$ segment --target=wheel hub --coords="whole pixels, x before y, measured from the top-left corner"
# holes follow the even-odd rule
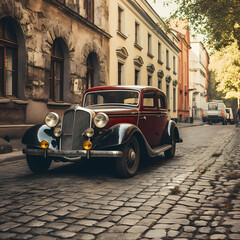
[[[129,159],[130,163],[133,163],[135,161],[136,155],[135,151],[132,149],[130,149],[129,154]]]

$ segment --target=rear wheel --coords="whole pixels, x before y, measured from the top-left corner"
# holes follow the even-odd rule
[[[166,158],[171,159],[175,156],[176,144],[175,136],[174,131],[172,131],[171,138],[171,142],[172,148],[165,151],[164,154]]]
[[[138,169],[140,160],[140,149],[138,141],[135,136],[132,136],[128,142],[124,145],[122,149],[121,149],[123,154],[122,157],[117,159],[116,162],[116,168],[121,177],[127,178],[131,177],[135,175]]]
[[[46,172],[49,168],[51,164],[52,160],[49,158],[45,158],[41,156],[37,156],[27,155],[26,157],[28,166],[33,173],[42,173]]]

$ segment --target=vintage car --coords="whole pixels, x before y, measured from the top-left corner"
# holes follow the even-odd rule
[[[154,157],[164,152],[166,158],[173,158],[175,154],[176,142],[182,142],[176,123],[172,121],[168,113],[167,102],[165,94],[159,88],[139,86],[105,86],[91,88],[86,91],[83,100],[83,107],[76,105],[65,111],[61,121],[59,115],[51,111],[45,118],[45,124],[38,124],[29,129],[23,136],[22,143],[27,145],[27,148],[22,150],[26,155],[27,162],[30,169],[36,173],[41,173],[47,171],[52,161],[75,162],[83,159],[111,157],[115,163],[117,171],[122,177],[131,177],[136,174],[139,166],[140,158],[144,156]]]

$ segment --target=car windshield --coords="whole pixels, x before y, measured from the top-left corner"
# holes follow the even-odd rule
[[[139,102],[139,93],[138,91],[120,90],[101,90],[103,91],[98,91],[90,92],[85,95],[84,102],[83,106],[103,105],[121,105],[138,106]]]

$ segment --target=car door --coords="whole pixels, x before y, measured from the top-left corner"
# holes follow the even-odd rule
[[[160,140],[158,144],[163,143],[163,135],[165,130],[167,126],[168,118],[168,113],[167,106],[166,101],[167,103],[166,97],[160,92],[157,97],[158,101],[158,124],[157,124],[159,135]]]
[[[149,144],[152,148],[159,146],[160,140],[160,134],[158,124],[159,120],[158,117],[158,110],[157,95],[156,91],[145,91],[147,92],[143,92],[143,96],[141,101],[141,105],[139,115],[139,119],[138,126],[139,128],[142,132]]]

